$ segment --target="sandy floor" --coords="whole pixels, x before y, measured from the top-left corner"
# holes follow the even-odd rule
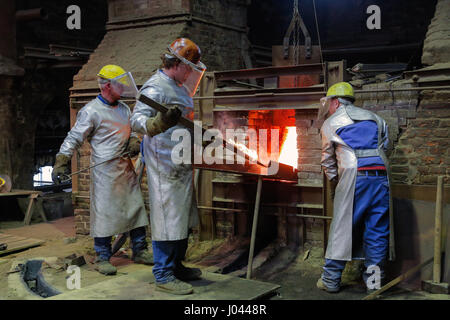
[[[365,290],[359,278],[358,267],[357,263],[348,264],[343,276],[343,288],[339,294],[330,294],[317,289],[316,284],[321,272],[321,268],[324,262],[322,249],[305,246],[302,251],[293,251],[289,248],[273,245],[270,250],[260,254],[254,261],[253,279],[281,285],[278,294],[269,298],[276,300],[309,300],[313,299],[324,300],[359,300],[366,296]],[[9,222],[0,224],[1,232],[21,236],[45,240],[46,242],[41,246],[0,257],[0,300],[21,299],[8,282],[12,266],[19,261],[40,257],[45,257],[55,261],[54,265],[45,264],[42,271],[47,282],[61,292],[67,291],[66,286],[66,271],[60,267],[65,257],[72,254],[83,255],[89,263],[94,258],[93,239],[88,236],[75,235],[73,216],[46,223],[41,223],[23,226],[22,222]],[[191,237],[185,263],[190,266],[198,266],[207,271],[223,273],[244,277],[246,269],[246,261],[248,254],[248,239],[220,239],[212,241],[197,241]],[[391,290],[383,297],[387,299],[449,299],[448,295],[434,295],[419,291],[411,292],[399,287]],[[129,258],[131,251],[126,250],[112,258],[112,262],[118,269],[118,274],[125,274],[147,266],[135,265]],[[81,267],[83,275],[83,283],[90,285],[105,281],[106,277],[95,271],[90,263]],[[229,261],[241,261],[231,269],[229,265]]]

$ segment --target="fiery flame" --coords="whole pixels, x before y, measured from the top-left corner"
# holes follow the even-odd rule
[[[256,150],[254,150],[250,149],[243,144],[236,142],[232,139],[227,139],[227,143],[231,145],[233,145],[240,151],[246,155],[253,161],[257,161],[258,159],[258,155]]]
[[[298,158],[297,141],[297,137],[296,126],[286,127],[287,133],[286,137],[282,145],[280,154],[278,162],[289,165],[297,169],[298,167]]]

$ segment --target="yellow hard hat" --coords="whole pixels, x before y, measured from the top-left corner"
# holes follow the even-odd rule
[[[0,187],[4,185],[6,182],[5,180],[0,177]]]
[[[346,82],[340,82],[331,86],[328,90],[326,96],[329,97],[337,97],[348,98],[352,100],[353,101],[355,100],[353,87],[348,83]]]
[[[114,65],[105,65],[99,72],[97,75],[98,76],[101,78],[108,80],[111,80],[117,77],[126,73],[126,71],[122,68],[120,66]]]

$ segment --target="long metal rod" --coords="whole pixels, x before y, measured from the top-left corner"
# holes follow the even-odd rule
[[[122,154],[115,157],[101,162],[79,170],[75,172],[68,175],[64,175],[65,177],[69,177],[68,178],[61,181],[61,183],[65,182],[70,181],[72,176],[76,175],[83,172],[100,165],[113,160],[117,159],[117,158],[125,156],[129,154],[129,152],[126,152]]]
[[[286,93],[272,94],[268,93],[260,94],[236,95],[220,96],[214,96],[194,97],[193,100],[214,100],[214,99],[218,100],[222,99],[239,98],[250,98],[259,97],[263,95],[268,96],[278,97],[289,96],[305,96],[310,95],[327,94],[324,90],[323,92],[312,92],[290,93]],[[417,87],[397,89],[387,89],[365,90],[355,90],[354,93],[363,93],[386,92],[409,91],[437,90],[450,90],[450,86],[430,86],[428,87]]]
[[[247,271],[247,275],[246,277],[247,279],[251,279],[252,273],[252,268],[254,251],[256,236],[257,227],[259,211],[260,202],[262,185],[262,176],[258,177],[257,190],[256,195],[254,212],[253,221],[251,238],[249,254]]]
[[[265,167],[269,167],[270,163],[268,164],[262,162],[257,159],[251,159],[249,155],[240,150],[237,145],[229,141],[222,140],[222,144],[224,148],[228,149],[237,155],[239,155],[246,159],[250,162],[255,162],[259,165]],[[166,113],[169,109],[165,106],[142,94],[140,94],[137,99],[138,100],[144,103],[158,111],[162,113]],[[179,123],[188,128],[195,131],[196,126],[193,121],[183,116],[179,119]],[[200,127],[202,138],[206,130],[202,127]]]
[[[441,249],[441,240],[442,232],[441,228],[442,224],[442,215],[443,209],[442,211],[443,187],[443,176],[438,176],[437,183],[436,201],[435,216],[435,224],[434,247],[434,252],[433,275],[433,283],[440,283],[441,279],[441,256],[442,258]]]

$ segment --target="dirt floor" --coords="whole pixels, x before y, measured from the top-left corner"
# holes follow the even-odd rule
[[[45,280],[53,287],[61,292],[67,292],[66,280],[67,276],[64,266],[64,258],[72,254],[83,255],[88,262],[81,267],[84,284],[92,285],[104,281],[109,278],[95,271],[91,263],[94,257],[93,239],[88,236],[75,235],[73,216],[46,223],[37,223],[25,227],[20,221],[0,222],[0,232],[13,235],[45,240],[43,245],[0,257],[0,300],[23,299],[30,299],[18,282],[12,280],[20,274],[13,269],[20,263],[30,259],[42,258],[45,262],[42,269]],[[349,263],[343,275],[343,288],[339,294],[330,294],[316,289],[316,282],[320,275],[323,262],[323,249],[307,246],[302,250],[295,250],[273,243],[260,251],[254,259],[252,279],[275,284],[282,286],[276,293],[265,298],[276,300],[358,300],[366,297],[366,292],[359,278],[358,263]],[[248,239],[220,239],[212,241],[199,241],[191,236],[186,259],[187,266],[199,266],[202,270],[245,278],[248,255]],[[112,262],[118,269],[118,276],[132,272],[145,270],[148,266],[136,265],[130,260],[131,252],[126,243],[121,251],[112,258]],[[450,300],[449,295],[430,294],[420,291],[411,291],[396,287],[383,295],[383,299],[431,299]]]

